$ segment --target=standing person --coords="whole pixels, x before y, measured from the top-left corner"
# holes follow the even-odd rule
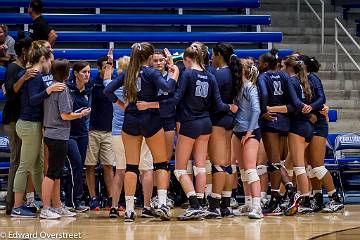
[[[214,76],[205,70],[201,49],[195,45],[186,49],[184,55],[184,63],[187,69],[183,73],[179,82],[179,87],[176,91],[173,100],[174,104],[178,106],[180,126],[179,134],[176,147],[176,164],[174,173],[181,185],[189,201],[189,208],[182,214],[177,217],[181,220],[196,219],[200,219],[204,217],[204,213],[200,206],[193,184],[187,173],[187,164],[192,151],[195,162],[194,171],[199,192],[203,194],[205,190],[206,179],[205,170],[205,164],[209,139],[212,129],[209,111],[214,102],[218,109],[225,112],[231,110],[235,113],[237,109],[235,105],[230,105],[222,103],[216,80]]]
[[[115,218],[119,217],[118,210],[118,204],[124,181],[126,165],[125,152],[121,134],[124,120],[124,110],[120,108],[117,104],[113,104],[114,109],[112,123],[112,144],[115,156],[116,170],[112,185],[112,200],[113,198],[111,209],[109,215],[110,218]],[[153,160],[149,149],[144,140],[142,141],[139,168],[141,176],[141,181],[143,190],[144,206],[141,215],[142,218],[150,218],[154,217],[154,210],[151,208],[150,203],[153,187]],[[118,69],[119,77],[128,68],[130,57],[124,57],[119,60],[119,65],[122,69]],[[116,96],[123,102],[125,102],[123,94],[123,86],[115,91]],[[104,83],[105,87],[112,81],[110,80],[105,80]]]
[[[230,200],[232,192],[233,180],[231,161],[231,140],[234,124],[234,113],[217,111],[214,107],[210,112],[210,117],[212,124],[212,131],[209,142],[208,150],[210,159],[212,163],[212,175],[213,177],[212,192],[208,198],[209,204],[209,211],[214,215],[211,217],[230,217],[234,216],[230,205]],[[232,104],[234,100],[236,91],[234,90],[237,85],[235,84],[242,82],[242,68],[240,60],[236,56],[231,45],[227,43],[217,43],[213,49],[212,65],[217,69],[213,72],[217,81],[222,101],[227,104]]]
[[[96,192],[95,169],[99,160],[104,173],[104,180],[108,196],[108,197],[105,203],[106,208],[111,208],[112,202],[112,196],[111,187],[113,179],[113,165],[115,158],[112,146],[112,131],[113,105],[103,93],[104,87],[104,75],[106,66],[108,63],[108,56],[104,56],[98,59],[97,63],[99,71],[96,77],[91,80],[93,85],[91,96],[91,109],[89,131],[89,144],[87,151],[85,163],[86,169],[86,181],[91,199],[89,205],[91,210],[99,210],[100,206],[100,199],[97,197]]]
[[[311,166],[314,177],[311,180],[314,197],[314,201],[312,207],[315,212],[321,211],[328,212],[336,212],[344,208],[341,197],[336,190],[332,177],[329,171],[325,168],[324,163],[326,148],[326,143],[329,129],[326,115],[321,114],[320,110],[323,110],[326,99],[321,80],[316,74],[321,66],[316,59],[304,55],[300,55],[299,60],[303,61],[306,67],[306,71],[308,79],[314,91],[314,96],[310,105],[312,108],[312,112],[317,116],[317,120],[314,126],[314,135],[306,151],[306,157]],[[327,205],[323,209],[323,203],[322,184],[326,188],[330,201]]]
[[[43,178],[43,153],[42,142],[43,100],[48,97],[51,93],[64,90],[65,85],[62,83],[58,83],[51,85],[52,79],[52,75],[48,75],[53,58],[53,54],[36,41],[34,41],[29,52],[29,65],[39,73],[36,77],[30,79],[22,86],[20,94],[21,100],[21,104],[20,117],[16,124],[16,131],[22,142],[20,158],[20,164],[16,173],[15,177],[13,190],[15,194],[14,205],[11,215],[12,217],[27,218],[35,217],[35,213],[28,210],[23,204],[23,197],[26,187],[28,172],[31,172],[36,192],[41,193],[41,185]]]
[[[85,212],[89,210],[89,207],[82,204],[83,192],[83,171],[89,139],[88,123],[89,119],[86,115],[85,117],[71,121],[70,135],[68,143],[67,160],[66,165],[70,172],[67,176],[65,188],[65,205],[72,211],[81,212]],[[77,112],[90,107],[89,99],[91,94],[92,85],[89,83],[90,75],[90,63],[83,61],[74,62],[73,69],[73,75],[67,82],[67,83],[73,103],[73,111]]]
[[[295,97],[293,93],[294,91],[293,87],[289,82],[289,78],[286,73],[276,70],[278,60],[277,50],[273,49],[268,53],[262,55],[259,60],[259,67],[260,74],[258,78],[258,85],[260,96],[260,104],[262,113],[261,120],[261,132],[265,149],[267,154],[268,160],[271,162],[273,170],[270,175],[271,187],[271,198],[268,207],[263,211],[267,215],[281,215],[282,211],[279,205],[281,198],[280,194],[281,172],[281,154],[283,147],[280,143],[284,143],[283,138],[287,135],[290,128],[290,120],[287,112],[293,111],[294,106],[296,109],[304,107],[304,104]],[[278,107],[285,108],[282,113],[271,113],[268,111],[268,107]],[[288,185],[288,191],[293,193],[294,189],[292,185]]]
[[[316,121],[315,115],[309,114],[312,110],[310,104],[313,97],[311,86],[306,75],[304,62],[299,60],[296,56],[290,56],[283,60],[286,70],[290,77],[290,83],[293,87],[295,91],[294,96],[302,102],[303,107],[295,107],[295,111],[290,115],[291,123],[290,121],[289,137],[288,135],[290,157],[294,167],[293,168],[296,176],[297,188],[301,195],[299,198],[295,198],[295,200],[284,213],[286,215],[292,215],[298,212],[301,213],[307,213],[312,211],[310,200],[309,183],[305,168],[305,151],[313,136],[314,132],[314,124]]]
[[[42,0],[31,0],[30,5],[29,3],[28,13],[31,17],[33,21],[32,26],[31,24],[29,30],[30,34],[30,38],[35,41],[40,40],[44,40],[48,41],[51,45],[52,46],[54,46],[57,36],[57,35],[54,29],[48,25],[48,23],[44,17],[42,16],[43,8],[43,4]]]
[[[238,105],[239,109],[235,116],[236,122],[234,129],[234,134],[236,137],[234,146],[236,158],[238,160],[241,171],[240,171],[242,180],[248,185],[249,191],[252,201],[251,206],[251,210],[248,214],[248,217],[252,219],[259,219],[263,217],[261,206],[261,192],[260,179],[257,173],[256,165],[261,133],[258,123],[260,112],[260,107],[257,86],[256,88],[256,83],[258,75],[258,69],[247,61],[243,61],[243,78],[239,85],[235,86],[239,91],[236,100],[236,104]]]
[[[7,203],[6,208],[6,214],[11,216],[11,210],[14,203],[14,199],[13,186],[15,174],[20,162],[21,139],[19,137],[16,132],[16,123],[19,118],[21,106],[19,92],[24,83],[31,78],[35,77],[38,73],[37,71],[31,68],[27,70],[25,74],[19,79],[18,76],[26,67],[28,52],[31,46],[31,42],[28,40],[22,39],[15,43],[15,50],[17,57],[15,62],[9,64],[5,76],[5,81],[4,85],[6,93],[6,102],[3,111],[3,123],[9,137],[10,149],[10,167],[8,176],[7,195],[6,199]]]
[[[15,41],[12,37],[8,35],[8,28],[6,25],[0,24],[0,66],[7,66],[9,62],[10,61],[14,59],[16,54],[14,46],[15,46]]]
[[[125,110],[125,117],[122,132],[122,137],[125,149],[126,161],[125,186],[125,194],[126,204],[125,221],[130,222],[134,221],[136,216],[134,209],[134,195],[136,188],[137,176],[139,169],[141,146],[144,137],[153,157],[155,174],[158,189],[159,205],[155,212],[165,220],[170,220],[170,209],[166,206],[166,202],[168,181],[168,166],[166,152],[166,143],[164,131],[160,121],[160,116],[159,111],[150,109],[140,112],[136,105],[136,101],[143,101],[152,102],[156,101],[157,95],[159,89],[169,92],[173,91],[179,74],[178,69],[171,65],[170,81],[164,79],[159,71],[151,67],[151,59],[154,52],[154,48],[152,44],[145,42],[133,44],[132,49],[131,58],[128,70],[125,75],[113,81],[105,88],[104,92],[112,102],[117,103],[124,108],[124,104],[114,94],[115,90],[124,85],[124,95],[128,105]]]
[[[43,208],[41,211],[40,218],[51,219],[57,219],[61,217],[75,217],[76,215],[63,206],[60,199],[60,178],[62,177],[64,165],[67,155],[69,135],[70,135],[70,121],[76,119],[82,118],[90,113],[90,108],[87,108],[77,113],[73,113],[73,103],[68,88],[65,87],[64,91],[51,94],[44,102],[44,141],[48,148],[49,157],[48,162],[48,169],[45,175],[42,185],[42,194]],[[70,63],[64,59],[57,59],[52,63],[51,70],[54,80],[53,84],[58,83],[63,83],[69,77],[70,69]]]

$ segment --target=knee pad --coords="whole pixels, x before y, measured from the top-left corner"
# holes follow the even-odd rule
[[[265,165],[258,165],[256,168],[258,176],[261,176],[267,173],[267,166]]]
[[[279,171],[282,166],[281,163],[271,163],[273,164],[269,165],[269,172]]]
[[[206,173],[206,169],[204,168],[199,167],[195,166],[193,166],[194,175],[195,177],[199,174],[202,173]]]
[[[288,176],[292,178],[294,173],[294,170],[293,169],[289,169],[285,168],[286,171]]]
[[[249,169],[245,171],[246,177],[247,175],[248,184],[251,184],[252,183],[260,180],[256,169]]]
[[[306,172],[309,178],[315,178],[314,172],[311,166],[312,165],[307,165],[306,170]]]
[[[190,159],[187,163],[187,170],[186,168],[187,174],[193,174],[193,164],[191,160]]]
[[[301,174],[306,174],[306,172],[305,167],[295,167],[293,168],[296,176],[303,175]]]
[[[223,167],[225,172],[230,175],[233,174],[232,167],[230,164],[229,166],[225,166]]]
[[[224,170],[222,166],[218,165],[212,165],[212,174],[214,174],[220,172],[224,172]]]
[[[324,177],[328,171],[325,167],[326,166],[319,166],[321,167],[317,167],[313,168],[313,172],[316,178],[320,180],[324,178]]]
[[[140,173],[139,170],[139,166],[137,165],[130,164],[126,164],[126,172],[132,172],[138,175]]]
[[[210,160],[206,160],[205,164],[206,174],[211,174],[212,172],[212,165]]]
[[[243,183],[247,183],[248,181],[247,176],[245,172],[245,170],[241,169],[240,168],[240,173],[241,179]]]
[[[167,161],[164,162],[156,163],[153,164],[155,172],[157,170],[164,170],[168,171],[169,167],[169,165]]]
[[[187,170],[181,169],[175,169],[174,172],[174,174],[178,181],[180,182],[180,177],[183,175],[187,175],[187,173],[188,175]]]
[[[237,173],[237,165],[231,165],[233,175],[235,173]]]

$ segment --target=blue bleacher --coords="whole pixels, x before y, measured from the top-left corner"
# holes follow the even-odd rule
[[[164,0],[151,1],[147,0],[105,0],[101,1],[97,0],[73,0],[69,1],[59,0],[44,0],[43,3],[45,8],[157,8],[155,7],[162,8],[260,8],[260,0],[222,0],[220,1],[216,0],[178,0],[174,1]],[[0,7],[28,7],[29,3],[29,0],[0,0]]]
[[[349,11],[352,9],[360,9],[360,1],[358,0],[349,0],[347,1],[346,2],[346,3],[342,5],[343,9],[343,18],[344,20],[348,20]]]
[[[198,15],[200,14],[192,15],[157,14],[43,14],[50,25],[55,25],[59,24],[64,25],[72,25],[75,23],[79,25],[98,24],[130,24],[153,25],[162,25],[166,24],[170,25],[183,25],[187,24],[196,25],[229,25],[227,24],[236,25],[270,25],[271,20],[269,15]],[[12,13],[2,13],[0,16],[0,22],[3,24],[28,24],[32,23],[32,19],[28,14]]]
[[[57,42],[109,42],[140,42],[144,41],[155,42],[160,42],[185,43],[197,41],[212,43],[222,41],[236,43],[246,43],[281,42],[282,40],[282,32],[81,32],[59,31],[58,34]],[[8,34],[17,40],[17,32],[12,31]]]
[[[356,34],[359,38],[360,36],[360,19],[358,19],[354,22],[356,22]]]
[[[97,59],[102,56],[106,55],[109,49],[55,49],[54,54],[55,58],[65,58],[69,60],[82,60],[93,61]],[[270,51],[266,49],[236,49],[235,54],[239,57],[243,58],[248,57],[253,57],[257,58],[261,55]],[[114,58],[117,59],[123,56],[130,56],[131,52],[131,48],[127,49],[114,49]],[[279,49],[279,57],[284,57],[290,55],[293,51],[290,49]],[[178,53],[180,54],[184,52],[184,49],[169,49],[172,54]],[[209,49],[211,55],[211,49]]]

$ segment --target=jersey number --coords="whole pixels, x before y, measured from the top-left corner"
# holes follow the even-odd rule
[[[209,84],[208,82],[201,82],[199,79],[198,81],[197,79],[196,84],[195,96],[199,97],[203,97],[204,98],[208,96],[208,92]]]
[[[136,84],[137,92],[140,92],[141,90],[141,77],[138,77],[136,81]]]
[[[279,95],[283,95],[282,87],[281,85],[281,81],[273,81],[274,89],[274,94],[275,96]]]

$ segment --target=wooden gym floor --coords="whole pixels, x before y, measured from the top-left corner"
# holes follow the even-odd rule
[[[123,240],[133,240],[137,239],[146,240],[209,239],[249,239],[253,240],[268,239],[272,240],[287,239],[336,239],[341,240],[356,239],[360,239],[360,205],[347,205],[344,213],[299,215],[292,217],[266,217],[261,220],[251,220],[246,217],[237,217],[230,219],[195,221],[190,221],[182,222],[174,220],[167,222],[155,220],[149,220],[138,218],[135,223],[128,223],[124,224],[122,218],[118,219],[108,219],[108,212],[102,211],[79,214],[76,219],[66,218],[59,220],[21,219],[13,219],[0,212],[0,239],[7,239],[16,237],[16,231],[18,239],[25,238],[36,239],[70,239],[71,235],[63,235],[66,233],[74,234],[73,237],[84,239],[99,239],[108,240],[112,239]],[[174,217],[183,210],[176,209],[172,211]],[[62,235],[48,235],[52,233],[63,234]],[[20,235],[20,233],[34,235]]]

